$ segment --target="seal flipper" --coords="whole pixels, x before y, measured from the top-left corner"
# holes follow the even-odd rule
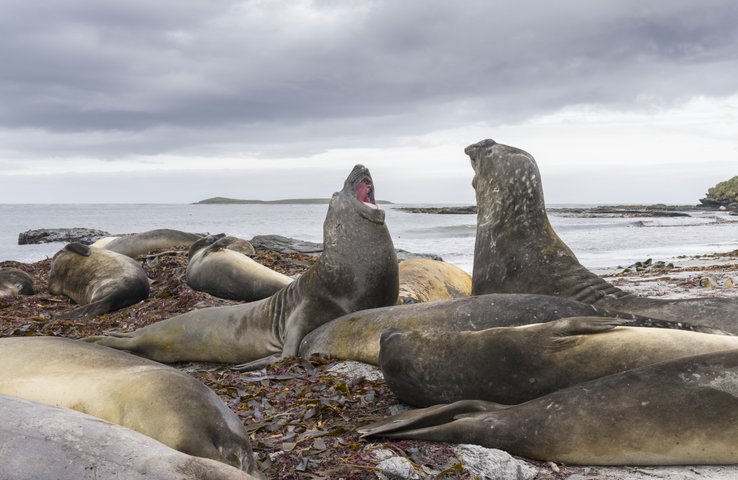
[[[621,319],[606,317],[570,317],[549,322],[543,325],[550,334],[540,338],[545,338],[551,340],[541,347],[555,351],[562,350],[572,346],[576,343],[578,335],[589,335],[607,332],[619,326],[626,324],[627,322]]]
[[[462,400],[449,404],[437,405],[425,408],[412,410],[401,413],[357,429],[361,439],[376,436],[396,436],[404,438],[409,438],[404,435],[428,428],[432,428],[451,423],[470,414],[492,411],[508,408],[508,406],[480,400]]]
[[[73,242],[66,245],[63,249],[86,257],[91,256],[91,248],[88,246],[77,242]]]
[[[282,353],[278,353],[249,362],[241,364],[231,366],[230,369],[236,371],[252,371],[261,369],[269,366],[279,361],[282,357]]]
[[[85,317],[94,317],[111,311],[112,301],[108,298],[85,305],[74,309],[70,311],[55,315],[55,318],[64,319],[73,319]]]

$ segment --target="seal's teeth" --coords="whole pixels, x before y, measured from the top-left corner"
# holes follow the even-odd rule
[[[379,209],[379,207],[375,204],[367,202],[361,202],[369,207],[375,209]]]

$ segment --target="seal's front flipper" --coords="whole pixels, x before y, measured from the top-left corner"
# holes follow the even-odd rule
[[[99,301],[88,304],[60,314],[54,315],[54,318],[65,319],[73,319],[85,317],[94,317],[111,311],[110,299],[104,299]]]
[[[246,363],[232,366],[230,368],[231,370],[240,371],[250,371],[262,369],[275,363],[281,359],[282,357],[281,353],[277,353],[269,356]]]
[[[400,438],[411,438],[404,435],[430,427],[436,427],[453,422],[459,418],[471,414],[507,408],[507,406],[479,400],[463,400],[449,404],[437,405],[426,408],[407,411],[384,419],[366,426],[358,428],[361,438],[376,436],[396,436]]]

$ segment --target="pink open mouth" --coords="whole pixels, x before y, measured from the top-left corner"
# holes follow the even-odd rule
[[[374,189],[373,185],[370,180],[364,178],[357,186],[356,192],[357,194],[357,199],[366,205],[374,209],[380,208],[375,204],[374,193]]]

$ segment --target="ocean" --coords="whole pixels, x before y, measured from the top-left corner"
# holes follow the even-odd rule
[[[169,228],[194,232],[223,233],[247,239],[264,234],[277,234],[298,239],[317,242],[322,242],[322,225],[328,205],[277,204],[245,205],[141,204],[1,204],[0,209],[0,260],[13,260],[30,263],[52,256],[64,244],[17,245],[18,234],[26,230],[43,228],[82,227],[99,229],[115,234],[138,232],[160,228]],[[556,213],[554,204],[548,215],[555,230],[586,267],[595,270],[616,269],[647,259],[672,261],[681,255],[697,255],[738,250],[738,217],[721,212],[688,212],[690,217],[581,218],[564,216]],[[415,253],[433,253],[471,273],[473,261],[476,215],[404,213],[398,207],[439,206],[435,205],[382,205],[386,212],[386,221],[396,247]]]

